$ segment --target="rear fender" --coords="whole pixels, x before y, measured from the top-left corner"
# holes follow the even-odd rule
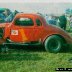
[[[63,42],[66,43],[67,43],[65,39],[62,35],[56,34],[49,34],[51,35],[47,35],[42,42],[44,44],[46,40],[49,36],[56,35],[60,37],[61,39],[62,37]]]

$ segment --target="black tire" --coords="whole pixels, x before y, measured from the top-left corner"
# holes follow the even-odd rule
[[[55,53],[59,52],[62,48],[63,44],[62,38],[60,38],[60,37],[56,35],[51,35],[53,36],[49,36],[46,40],[45,43],[45,47],[46,51],[52,52]]]

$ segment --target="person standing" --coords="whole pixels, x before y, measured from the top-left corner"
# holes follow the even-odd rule
[[[0,23],[2,23],[7,22],[5,20],[10,14],[10,10],[7,9],[5,10],[1,13],[0,14]]]
[[[51,16],[51,18],[49,18],[48,23],[48,24],[52,25],[56,25],[56,21],[55,16]]]
[[[68,30],[71,30],[72,28],[72,14],[70,17],[70,26],[69,24],[70,29]]]
[[[59,25],[62,29],[66,30],[67,19],[66,18],[64,14],[63,15],[59,17]]]

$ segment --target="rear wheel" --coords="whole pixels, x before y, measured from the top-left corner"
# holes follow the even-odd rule
[[[56,35],[51,35],[53,36],[48,37],[45,42],[45,47],[46,51],[52,52],[55,53],[59,52],[62,48],[63,44],[63,41],[61,37],[60,39],[60,37]]]

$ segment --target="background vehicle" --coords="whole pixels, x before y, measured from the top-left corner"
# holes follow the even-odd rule
[[[11,11],[7,8],[0,8],[0,23],[4,23],[5,22],[5,18],[10,15]],[[4,14],[7,13],[7,15]]]
[[[14,12],[7,8],[0,8],[0,23],[11,22],[17,13],[19,13],[16,9]]]

